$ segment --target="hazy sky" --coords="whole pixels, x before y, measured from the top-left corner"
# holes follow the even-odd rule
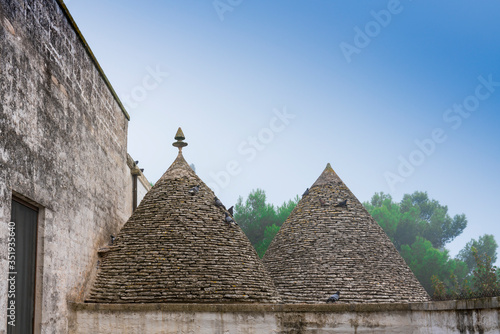
[[[329,162],[360,201],[368,201],[376,191],[390,193],[398,202],[404,194],[419,190],[448,206],[450,215],[465,213],[469,222],[464,234],[447,246],[453,256],[471,239],[490,232],[500,244],[500,220],[497,213],[500,183],[500,131],[500,2],[496,0],[474,1],[313,1],[185,0],[179,1],[85,0],[67,0],[66,4],[103,69],[130,114],[128,151],[140,164],[149,180],[155,182],[176,158],[177,150],[171,144],[177,128],[181,126],[190,145],[183,150],[186,161],[195,164],[197,173],[229,207],[256,187],[264,189],[271,203],[280,204],[310,187]]]

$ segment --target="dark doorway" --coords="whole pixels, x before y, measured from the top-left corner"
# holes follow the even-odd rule
[[[20,200],[13,198],[11,212],[11,219],[9,225],[9,272],[7,326],[7,333],[12,334],[20,334],[33,333],[35,296],[36,256],[37,241],[38,209]]]

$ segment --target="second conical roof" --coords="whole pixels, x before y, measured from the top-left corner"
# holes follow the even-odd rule
[[[355,303],[404,302],[428,301],[428,295],[397,251],[388,237],[376,222],[328,164],[324,171],[291,213],[270,245],[263,259],[263,261],[285,303],[312,303],[325,302],[333,292],[340,291],[340,302]]]

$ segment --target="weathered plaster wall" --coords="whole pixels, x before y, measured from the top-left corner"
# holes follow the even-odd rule
[[[500,333],[499,306],[497,297],[463,302],[452,301],[444,302],[405,304],[324,304],[252,305],[235,304],[231,305],[157,304],[126,305],[82,304],[71,304],[72,311],[70,333],[122,333],[175,334],[194,333],[198,334],[227,333],[249,334],[288,333],[398,333],[413,334],[466,333]]]
[[[38,298],[43,307],[40,319],[43,333],[65,333],[68,329],[68,300],[80,300],[85,283],[97,262],[96,249],[108,242],[110,234],[117,232],[130,215],[129,205],[123,198],[130,184],[130,171],[126,163],[127,118],[63,11],[55,0],[0,0],[0,225],[0,314],[6,314],[6,276],[7,268],[5,260],[6,230],[3,225],[9,221],[12,192],[24,196],[40,206],[39,247],[41,259],[38,264],[42,277],[39,283],[43,292]],[[0,317],[0,334],[6,331],[5,317]]]

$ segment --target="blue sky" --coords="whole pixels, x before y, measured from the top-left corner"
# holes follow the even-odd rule
[[[490,232],[500,244],[500,227],[497,213],[500,163],[500,26],[498,19],[500,2],[491,0],[478,2],[466,1],[305,1],[185,0],[181,1],[67,0],[66,4],[113,86],[130,114],[128,150],[154,183],[175,159],[176,149],[171,146],[177,127],[182,126],[189,146],[183,150],[185,158],[196,166],[197,173],[229,207],[256,187],[264,189],[270,202],[279,204],[301,193],[313,183],[329,162],[360,201],[368,201],[375,192],[384,191],[399,201],[403,194],[419,190],[448,206],[450,215],[465,213],[470,223],[463,234],[447,246],[453,256],[471,239]]]

